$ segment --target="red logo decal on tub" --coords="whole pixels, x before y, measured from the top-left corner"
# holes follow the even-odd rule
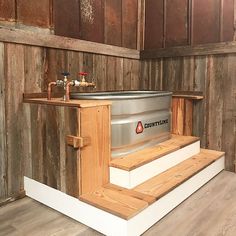
[[[136,133],[138,134],[142,133],[144,129],[141,121],[139,121],[136,128]]]

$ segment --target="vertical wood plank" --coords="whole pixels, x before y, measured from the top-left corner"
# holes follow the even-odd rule
[[[184,130],[183,134],[187,136],[192,136],[193,134],[192,135],[193,130],[192,132],[193,122],[193,100],[191,100],[185,99],[184,110],[184,118],[183,122],[184,124]]]
[[[5,84],[4,63],[4,44],[0,42],[0,199],[3,198],[7,197],[7,160],[6,139],[6,131],[5,108],[6,93],[5,92],[6,89]]]
[[[145,11],[145,44],[144,48],[147,49],[154,49],[161,48],[163,45],[163,41],[164,27],[163,29],[164,21],[164,1],[162,0],[158,1],[154,0],[146,0]]]
[[[139,85],[142,90],[147,90],[149,86],[149,68],[150,60],[143,60],[145,61],[141,61],[141,70],[140,85]]]
[[[144,48],[144,39],[145,23],[145,0],[138,0],[138,20],[137,37],[137,50],[143,50]]]
[[[121,29],[122,21],[122,7],[121,0],[105,0],[105,44],[109,44],[119,46],[123,45],[122,44],[122,27]]]
[[[222,113],[223,111],[223,125],[222,129],[223,131],[222,144],[222,148],[226,153],[226,169],[230,171],[234,171],[233,167],[236,159],[236,107],[235,109],[236,103],[236,80],[235,82],[236,71],[235,67],[236,57],[235,55],[228,55],[226,60],[227,60],[228,65],[227,66],[227,74],[224,78],[224,85],[223,89],[221,88],[223,91],[223,95],[222,100],[224,101],[223,108]]]
[[[209,112],[208,119],[207,135],[208,141],[208,147],[213,149],[216,150],[221,150],[222,146],[222,135],[223,113],[223,92],[222,88],[224,87],[224,82],[225,72],[224,74],[225,69],[225,65],[227,65],[227,58],[224,56],[214,56],[212,59],[212,67],[208,69],[211,70],[209,75],[208,94],[209,92],[208,111]]]
[[[80,170],[79,168],[80,164],[79,156],[80,154],[80,150],[75,149],[72,147],[65,144],[65,139],[66,135],[80,136],[79,123],[78,125],[79,119],[79,108],[70,108],[66,107],[68,108],[64,108],[64,112],[62,114],[64,118],[64,123],[60,123],[63,128],[60,132],[60,161],[61,165],[60,166],[61,186],[61,190],[72,196],[77,197],[79,196],[80,186],[80,178],[78,178]],[[62,113],[62,108],[61,111]]]
[[[231,41],[233,41],[234,35],[234,0],[222,0],[223,5],[222,14],[222,31],[221,29],[222,35],[220,36],[222,36],[221,40],[224,42]]]
[[[172,132],[173,134],[182,135],[184,134],[184,104],[185,102],[183,98],[173,98],[172,101]]]
[[[0,16],[0,20],[16,21],[15,20],[16,16],[15,11],[16,6],[15,5],[15,0],[0,0],[0,9],[1,7]]]
[[[94,70],[93,65],[93,59],[94,55],[90,53],[83,53],[83,70],[88,73],[86,80],[90,82],[91,82],[94,76],[93,74]],[[86,92],[91,91],[91,92],[95,89],[93,88],[81,88],[82,91],[88,91]]]
[[[106,77],[107,75],[106,86],[106,90],[109,91],[114,91],[115,89],[116,81],[115,83],[116,79],[116,58],[111,56],[110,56],[108,57],[107,58],[107,72]]]
[[[123,76],[124,81],[124,85],[123,89],[126,90],[130,90],[131,88],[131,83],[132,67],[132,61],[129,59],[124,58]]]
[[[185,45],[189,44],[188,43],[188,26],[189,28],[188,21],[188,0],[167,0],[166,5],[166,43],[165,41],[166,47],[176,46]]]
[[[99,91],[104,91],[106,90],[106,86],[107,70],[106,72],[107,67],[106,64],[107,56],[101,55],[94,55],[94,70],[93,75],[94,73],[94,78],[96,85],[96,90]]]
[[[124,86],[123,76],[124,60],[123,58],[116,58],[116,69],[115,74],[116,72],[115,86],[115,90],[123,90]]]
[[[32,174],[32,178],[37,181],[44,183],[44,157],[46,154],[46,120],[45,107],[41,105],[31,104],[30,104],[31,126],[31,141],[32,139],[31,146],[32,151],[31,149]],[[26,176],[28,176],[27,173]]]
[[[33,1],[23,0],[18,0],[17,3],[17,21],[25,25],[29,25],[47,28],[50,26],[50,17],[51,19],[50,12],[50,0]]]
[[[24,49],[25,58],[24,56],[25,64],[25,85],[24,92],[27,93],[33,93],[42,92],[43,88],[44,75],[45,65],[45,60],[46,56],[45,51],[43,48],[30,46],[25,46]]]
[[[131,63],[132,63],[131,78],[131,84],[130,89],[133,90],[138,90],[139,88],[139,80],[140,80],[139,76],[140,64],[139,60],[132,60]]]
[[[103,43],[104,41],[104,1],[100,0],[95,0],[97,1],[91,0],[80,0],[80,27],[81,37],[79,38],[90,41]]]
[[[109,182],[109,172],[110,150],[111,148],[109,144],[111,136],[110,135],[110,106],[98,106],[100,107],[89,108],[85,108],[81,109],[81,137],[91,137],[91,145],[84,147],[81,151],[81,188],[81,194],[91,192],[95,190],[99,187]]]
[[[122,47],[131,48],[136,49],[137,41],[137,21],[138,15],[137,17],[138,9],[138,1],[136,0],[122,0]]]
[[[22,152],[22,148],[24,144],[23,134],[24,128],[23,108],[22,99],[22,95],[24,91],[24,49],[22,45],[10,44],[6,44],[5,56],[6,74],[5,73],[6,85],[6,108],[7,148],[8,165],[7,167],[8,195],[13,194],[18,192],[23,189],[22,179],[24,158]]]
[[[192,24],[193,30],[192,40],[194,45],[198,44],[209,43],[219,42],[220,40],[220,0],[193,0],[193,20]]]
[[[65,36],[75,38],[80,38],[80,30],[79,23],[80,25],[79,5],[79,1],[77,0],[69,0],[71,1],[63,0],[55,0],[57,1],[53,1],[53,12],[54,26],[54,30],[56,35]]]

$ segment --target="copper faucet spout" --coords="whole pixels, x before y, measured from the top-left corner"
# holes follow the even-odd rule
[[[50,100],[51,100],[52,86],[54,86],[58,83],[54,82],[50,82],[48,85],[48,94],[47,99]]]
[[[66,85],[66,89],[65,100],[67,103],[70,99],[70,94],[69,96],[70,90],[70,86],[74,86],[74,82],[67,82]]]

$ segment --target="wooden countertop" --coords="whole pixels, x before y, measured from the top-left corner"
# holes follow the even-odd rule
[[[68,102],[63,101],[62,98],[52,98],[52,100],[47,100],[47,98],[24,98],[24,102],[27,103],[32,103],[50,105],[60,106],[77,107],[81,108],[90,107],[94,107],[98,106],[111,105],[112,103],[111,101],[105,100],[80,100],[72,99]]]

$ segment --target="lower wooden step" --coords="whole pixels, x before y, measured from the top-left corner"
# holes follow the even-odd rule
[[[224,156],[224,152],[213,151],[211,150],[201,149],[200,153],[188,159],[177,165],[158,175],[145,182],[134,188],[134,190],[141,193],[150,195],[155,197],[157,200],[193,176],[217,160]]]

